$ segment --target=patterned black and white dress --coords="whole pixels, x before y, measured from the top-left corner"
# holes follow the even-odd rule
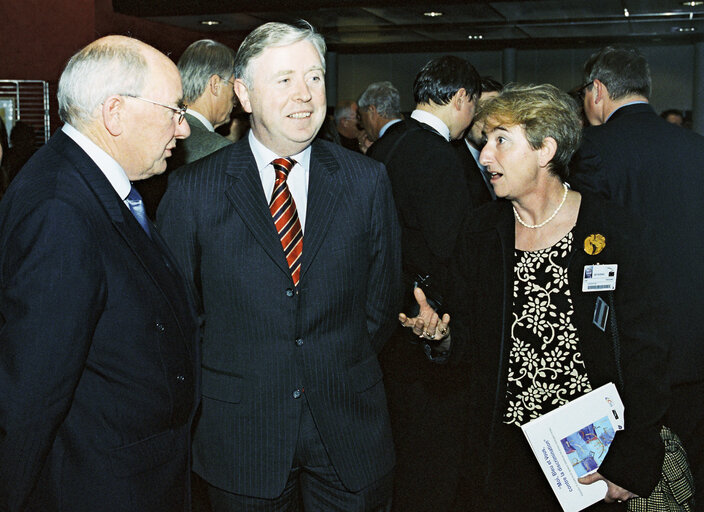
[[[581,353],[578,349],[578,337],[576,328],[572,320],[574,310],[568,285],[567,260],[572,247],[573,236],[571,231],[552,247],[534,251],[514,251],[513,321],[511,327],[512,345],[509,356],[507,386],[507,408],[504,414],[504,423],[519,426],[548,412],[590,391],[591,387]]]

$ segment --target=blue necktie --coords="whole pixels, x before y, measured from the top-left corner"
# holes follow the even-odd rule
[[[147,234],[147,235],[151,237],[149,223],[142,198],[137,189],[132,186],[129,194],[125,200],[129,209]]]

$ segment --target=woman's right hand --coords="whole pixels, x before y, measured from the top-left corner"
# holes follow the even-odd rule
[[[449,326],[450,320],[450,314],[444,314],[441,319],[438,314],[428,304],[424,293],[421,288],[417,287],[414,290],[414,297],[420,308],[418,316],[410,318],[404,313],[400,313],[398,318],[402,326],[412,329],[413,333],[421,338],[437,342],[444,340],[449,338],[450,330]]]

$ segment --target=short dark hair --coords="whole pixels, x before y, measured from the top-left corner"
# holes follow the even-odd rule
[[[464,88],[469,98],[476,99],[481,91],[481,80],[475,68],[467,61],[458,57],[448,55],[432,59],[424,65],[416,76],[413,87],[415,104],[425,104],[433,102],[439,105],[444,105],[449,103],[458,90]]]
[[[492,77],[487,75],[481,77],[481,93],[496,92],[500,93],[504,87],[502,83]]]
[[[591,56],[584,65],[584,83],[589,84],[597,79],[607,87],[610,98],[615,100],[632,95],[639,95],[649,99],[651,92],[651,78],[649,66],[643,54],[636,48],[624,46],[619,47],[607,46]]]

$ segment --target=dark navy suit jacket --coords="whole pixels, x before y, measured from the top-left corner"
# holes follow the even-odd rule
[[[73,140],[60,131],[24,166],[0,204],[0,509],[4,511],[81,512],[138,510],[148,512],[189,510],[189,430],[198,395],[197,327],[184,282],[155,229],[152,240],[147,236],[98,167]]]
[[[298,435],[299,420],[304,400],[308,403],[328,455],[343,484],[351,491],[359,491],[390,471],[395,463],[385,393],[377,355],[395,324],[399,308],[400,251],[399,229],[387,174],[381,164],[326,141],[315,141],[312,146],[300,285],[295,289],[269,209],[248,137],[174,173],[158,212],[159,228],[179,260],[199,300],[204,322],[203,361],[203,406],[194,437],[194,468],[208,483],[234,493],[267,498],[280,496],[291,468]]]

